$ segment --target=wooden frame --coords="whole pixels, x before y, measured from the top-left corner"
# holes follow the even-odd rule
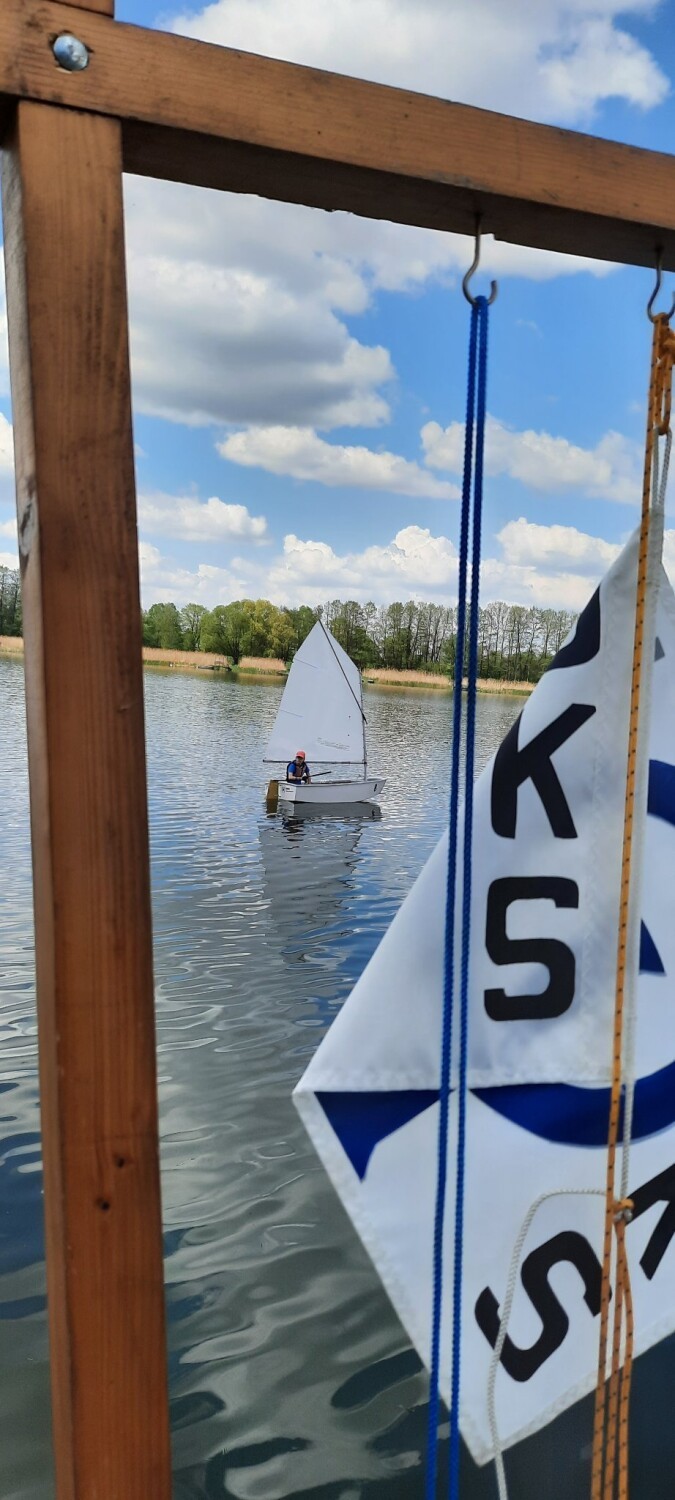
[[[672,157],[427,97],[114,22],[111,0],[91,0],[84,10],[49,0],[3,0],[0,9],[0,99],[30,98],[105,115],[122,121],[124,167],[127,171],[271,197],[441,229],[473,233],[476,208],[482,211],[484,232],[515,243],[652,266],[657,245],[664,250],[664,268],[675,268],[675,164]],[[55,65],[50,42],[61,32],[75,32],[92,51],[87,70],[69,75]]]
[[[166,1380],[139,595],[121,181],[127,171],[472,234],[478,211],[485,231],[514,242],[651,266],[660,247],[665,267],[675,268],[675,159],[384,87],[118,24],[110,0],[0,0],[0,128],[4,134],[3,199],[27,691],[46,1227],[56,1471],[58,1500],[169,1500],[171,1489]],[[56,36],[73,32],[89,49],[89,66],[75,74],[58,69],[52,49]]]

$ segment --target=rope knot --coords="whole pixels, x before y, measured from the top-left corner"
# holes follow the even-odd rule
[[[633,1199],[627,1198],[615,1202],[614,1222],[628,1224],[632,1221],[634,1209]]]

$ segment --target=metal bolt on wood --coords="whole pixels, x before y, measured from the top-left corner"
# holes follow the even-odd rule
[[[58,66],[67,72],[78,72],[87,68],[90,55],[87,46],[73,34],[65,33],[55,39],[52,50]]]

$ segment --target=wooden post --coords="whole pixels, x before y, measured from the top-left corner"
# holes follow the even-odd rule
[[[58,1500],[170,1500],[170,1480],[157,1127],[155,1046],[139,594],[124,252],[120,126],[117,121],[34,102],[20,102],[4,156],[3,194],[20,555],[22,574],[33,855],[41,1097],[55,1460]],[[108,0],[91,0],[97,11],[109,9]]]

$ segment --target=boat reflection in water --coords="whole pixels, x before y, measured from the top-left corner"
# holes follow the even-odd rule
[[[336,1009],[335,972],[347,956],[339,947],[340,934],[354,932],[355,904],[365,897],[366,876],[361,868],[362,842],[365,825],[382,819],[382,811],[376,804],[356,803],[346,806],[326,806],[320,809],[308,804],[295,804],[266,816],[259,826],[263,899],[269,916],[268,935],[278,938],[280,953],[286,963],[310,966],[306,984],[299,974],[295,983],[317,1004],[324,1025]],[[339,1003],[345,998],[352,976],[348,971]],[[330,1007],[322,1006],[317,990],[330,997]],[[294,984],[293,1000],[300,998]]]
[[[283,823],[289,828],[308,822],[318,822],[332,820],[354,825],[360,822],[376,821],[382,819],[382,811],[379,805],[372,803],[329,804],[318,808],[308,803],[296,803],[291,807],[280,808]]]

